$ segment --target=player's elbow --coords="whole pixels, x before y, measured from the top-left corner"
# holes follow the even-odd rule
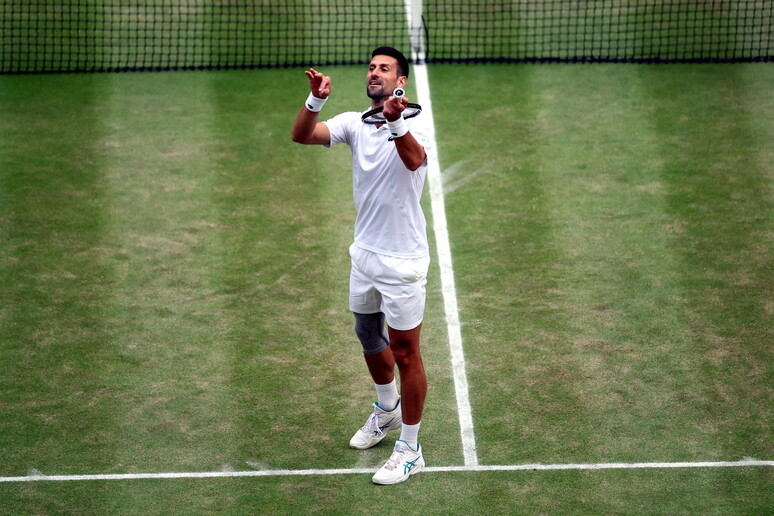
[[[292,141],[301,144],[310,145],[321,144],[325,143],[323,139],[319,136],[318,136],[314,130],[309,131],[302,128],[296,128],[294,127],[291,133],[291,137]]]
[[[425,164],[425,160],[424,158],[419,160],[414,164],[410,167],[411,172],[412,171],[416,171],[417,170]]]
[[[420,155],[416,156],[412,156],[411,158],[404,161],[404,165],[412,172],[418,170],[425,162],[426,158],[426,154],[424,152]]]
[[[306,138],[307,137],[294,129],[296,128],[294,128],[291,133],[291,140],[296,143],[301,143],[301,144],[305,143]]]
[[[312,143],[309,137],[305,135],[299,135],[294,133],[291,136],[292,141],[296,143],[303,144],[307,145]]]
[[[297,120],[293,125],[291,129],[291,138],[293,142],[299,143],[303,144],[308,142],[312,135],[313,129],[307,124],[301,123]]]

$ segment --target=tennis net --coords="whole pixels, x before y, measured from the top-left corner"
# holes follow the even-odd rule
[[[408,37],[413,0],[383,0],[379,2],[341,0],[0,0],[0,73],[85,72],[249,68],[367,63],[372,48],[385,44],[413,51],[414,57],[431,62],[589,62],[650,62],[773,61],[774,0],[607,0],[585,1],[559,0],[424,0],[421,23],[414,22],[415,38]]]
[[[558,0],[524,1],[485,0],[461,1],[438,0],[426,2],[425,17],[429,32],[427,55],[434,62],[476,61],[629,62],[704,62],[771,61],[773,56],[774,4],[773,0],[618,0],[578,1]]]

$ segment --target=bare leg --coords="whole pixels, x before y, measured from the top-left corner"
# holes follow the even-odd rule
[[[364,354],[365,361],[374,383],[381,385],[387,385],[395,379],[394,369],[395,367],[395,360],[392,351],[389,347],[384,350],[375,354]]]
[[[405,331],[397,330],[388,327],[390,342],[389,350],[393,359],[393,364],[397,364],[400,376],[400,385],[403,422],[410,425],[418,424],[421,420],[427,389],[427,382],[419,347],[421,324],[415,328]]]

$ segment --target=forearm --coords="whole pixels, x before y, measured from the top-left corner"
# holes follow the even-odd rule
[[[407,132],[404,136],[394,139],[394,142],[399,155],[404,164],[409,170],[414,171],[418,169],[423,163],[426,157],[425,149],[420,145],[410,132]]]
[[[309,79],[311,91],[303,107],[298,114],[294,122],[291,134],[292,140],[298,143],[328,145],[330,136],[327,127],[319,122],[319,113],[330,94],[330,78],[310,68],[305,73]]]
[[[305,107],[302,107],[295,120],[292,130],[292,141],[299,143],[305,143],[310,140],[311,137],[318,122],[319,114],[311,111]]]
[[[417,170],[425,160],[426,155],[424,148],[417,141],[411,133],[405,120],[400,116],[395,120],[388,120],[387,126],[391,134],[400,158],[408,169],[412,171]]]

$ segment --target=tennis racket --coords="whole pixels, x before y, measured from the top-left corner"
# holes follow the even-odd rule
[[[383,115],[383,107],[379,107],[368,111],[361,115],[361,120],[367,124],[386,124],[387,121]],[[402,114],[403,118],[407,119],[415,117],[420,114],[422,109],[419,104],[412,103],[408,103]],[[401,98],[405,96],[405,90],[401,88],[397,88],[393,93],[393,96],[397,98]]]

